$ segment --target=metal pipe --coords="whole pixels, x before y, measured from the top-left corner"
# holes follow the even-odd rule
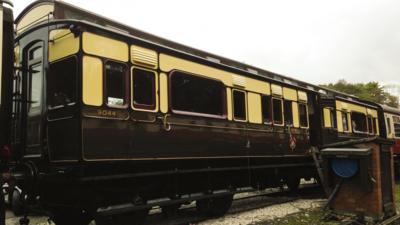
[[[334,199],[340,188],[344,180],[342,177],[337,184],[329,197],[327,202],[323,209],[326,210],[327,210],[331,203]]]

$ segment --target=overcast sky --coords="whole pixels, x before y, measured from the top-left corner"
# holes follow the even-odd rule
[[[174,41],[236,60],[271,71],[316,84],[334,82],[341,78],[353,82],[379,81],[383,84],[400,83],[400,0],[337,0],[333,1],[315,0],[202,0],[192,1],[178,0],[114,0],[110,1],[94,0],[64,0],[70,3],[137,28]],[[33,0],[13,0],[17,14]]]

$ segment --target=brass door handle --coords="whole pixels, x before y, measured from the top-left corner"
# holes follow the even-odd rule
[[[166,131],[170,131],[171,130],[171,126],[170,122],[169,124],[167,120],[169,116],[169,114],[166,114],[163,116],[156,117],[162,121],[164,130]]]

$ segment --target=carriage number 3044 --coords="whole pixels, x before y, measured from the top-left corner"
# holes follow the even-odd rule
[[[105,116],[116,117],[117,115],[118,114],[114,111],[108,110],[97,110],[97,114],[100,116]]]

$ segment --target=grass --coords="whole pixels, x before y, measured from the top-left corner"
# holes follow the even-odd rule
[[[395,203],[398,210],[400,209],[400,184],[398,181],[395,186]]]
[[[301,211],[301,212],[289,215],[283,218],[276,219],[272,221],[268,221],[261,223],[253,224],[256,225],[262,225],[266,224],[271,225],[337,225],[341,223],[337,221],[324,221],[325,214],[324,213],[321,208],[315,208],[317,209],[305,210]],[[395,188],[395,199],[396,205],[398,210],[400,210],[400,183],[396,183]]]
[[[316,209],[312,210],[306,210],[302,212],[290,215],[283,218],[276,219],[265,224],[272,225],[336,225],[340,224],[339,222],[335,221],[324,221],[323,219],[325,215],[322,211],[321,209]]]

